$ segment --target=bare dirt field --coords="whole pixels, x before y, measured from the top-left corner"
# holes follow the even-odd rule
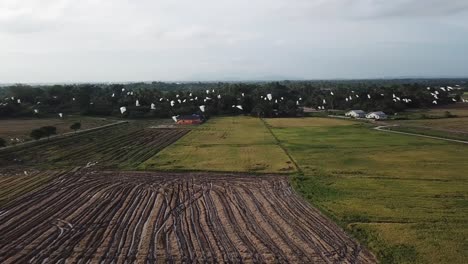
[[[180,262],[281,263],[374,263],[376,259],[335,224],[309,205],[293,192],[285,176],[266,175],[260,176],[233,174],[129,172],[78,170],[79,171],[56,175],[48,184],[0,207],[0,263],[62,263],[129,263]]]
[[[116,127],[111,127],[80,135],[75,135],[50,142],[46,142],[9,151],[0,151],[0,164],[31,165],[56,168],[61,167],[90,166],[90,165],[110,168],[133,168],[142,162],[148,159],[189,132],[189,129],[161,129],[143,128],[132,123],[133,124],[123,124]]]
[[[30,132],[34,129],[39,128],[43,126],[53,126],[57,127],[57,133],[61,134],[74,131],[69,128],[73,123],[78,122],[82,123],[81,130],[102,126],[108,124],[115,122],[115,121],[103,118],[87,117],[75,116],[77,117],[70,117],[63,119],[56,118],[30,119],[12,119],[0,120],[0,137],[4,138],[8,144],[15,142],[11,140],[18,138],[20,142],[31,140],[30,136]]]

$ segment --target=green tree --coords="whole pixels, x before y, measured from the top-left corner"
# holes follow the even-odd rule
[[[77,122],[73,124],[70,126],[70,129],[74,130],[76,134],[77,130],[81,129],[81,123],[79,122]]]
[[[39,139],[45,136],[45,131],[41,129],[35,129],[31,131],[30,136],[32,138],[36,140],[40,140]]]
[[[48,139],[49,141],[50,136],[53,135],[57,134],[56,127],[52,126],[45,126],[40,128],[44,133],[44,134]]]
[[[6,146],[6,142],[5,139],[1,138],[0,139],[0,147],[5,147]]]

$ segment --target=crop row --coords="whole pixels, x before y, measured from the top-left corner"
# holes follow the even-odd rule
[[[133,127],[129,124],[119,126],[81,135],[74,136],[56,141],[27,148],[20,149],[9,153],[2,153],[0,159],[8,159],[11,163],[15,164],[36,165],[44,167],[83,166],[97,165],[104,167],[134,168],[140,163],[148,159],[167,146],[171,144],[187,133],[190,130],[182,129],[160,129]]]
[[[58,176],[46,186],[4,206],[0,220],[0,263],[44,262],[99,263],[212,262],[261,262],[350,263],[367,263],[375,261],[372,256],[331,221],[306,203],[293,192],[285,178],[274,176],[257,176],[217,174],[193,174],[99,171],[81,170],[76,172]]]

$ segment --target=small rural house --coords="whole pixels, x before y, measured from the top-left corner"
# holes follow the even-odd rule
[[[195,124],[199,124],[203,123],[203,119],[200,115],[195,114],[191,115],[179,116],[177,119],[177,124],[191,125]]]
[[[377,111],[379,112],[372,112],[367,114],[366,117],[366,118],[371,119],[380,120],[387,119],[387,115],[383,112],[381,111]]]
[[[362,110],[350,110],[349,112],[345,113],[345,116],[349,117],[358,118],[362,118],[366,117],[366,113]]]

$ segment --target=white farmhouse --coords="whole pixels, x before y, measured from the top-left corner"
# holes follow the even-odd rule
[[[379,112],[372,112],[367,114],[366,117],[366,118],[370,119],[374,119],[379,120],[387,119],[387,115],[383,112],[381,111],[377,111]]]
[[[349,112],[345,113],[345,116],[349,117],[358,118],[363,118],[367,115],[366,114],[363,110],[350,110]]]

